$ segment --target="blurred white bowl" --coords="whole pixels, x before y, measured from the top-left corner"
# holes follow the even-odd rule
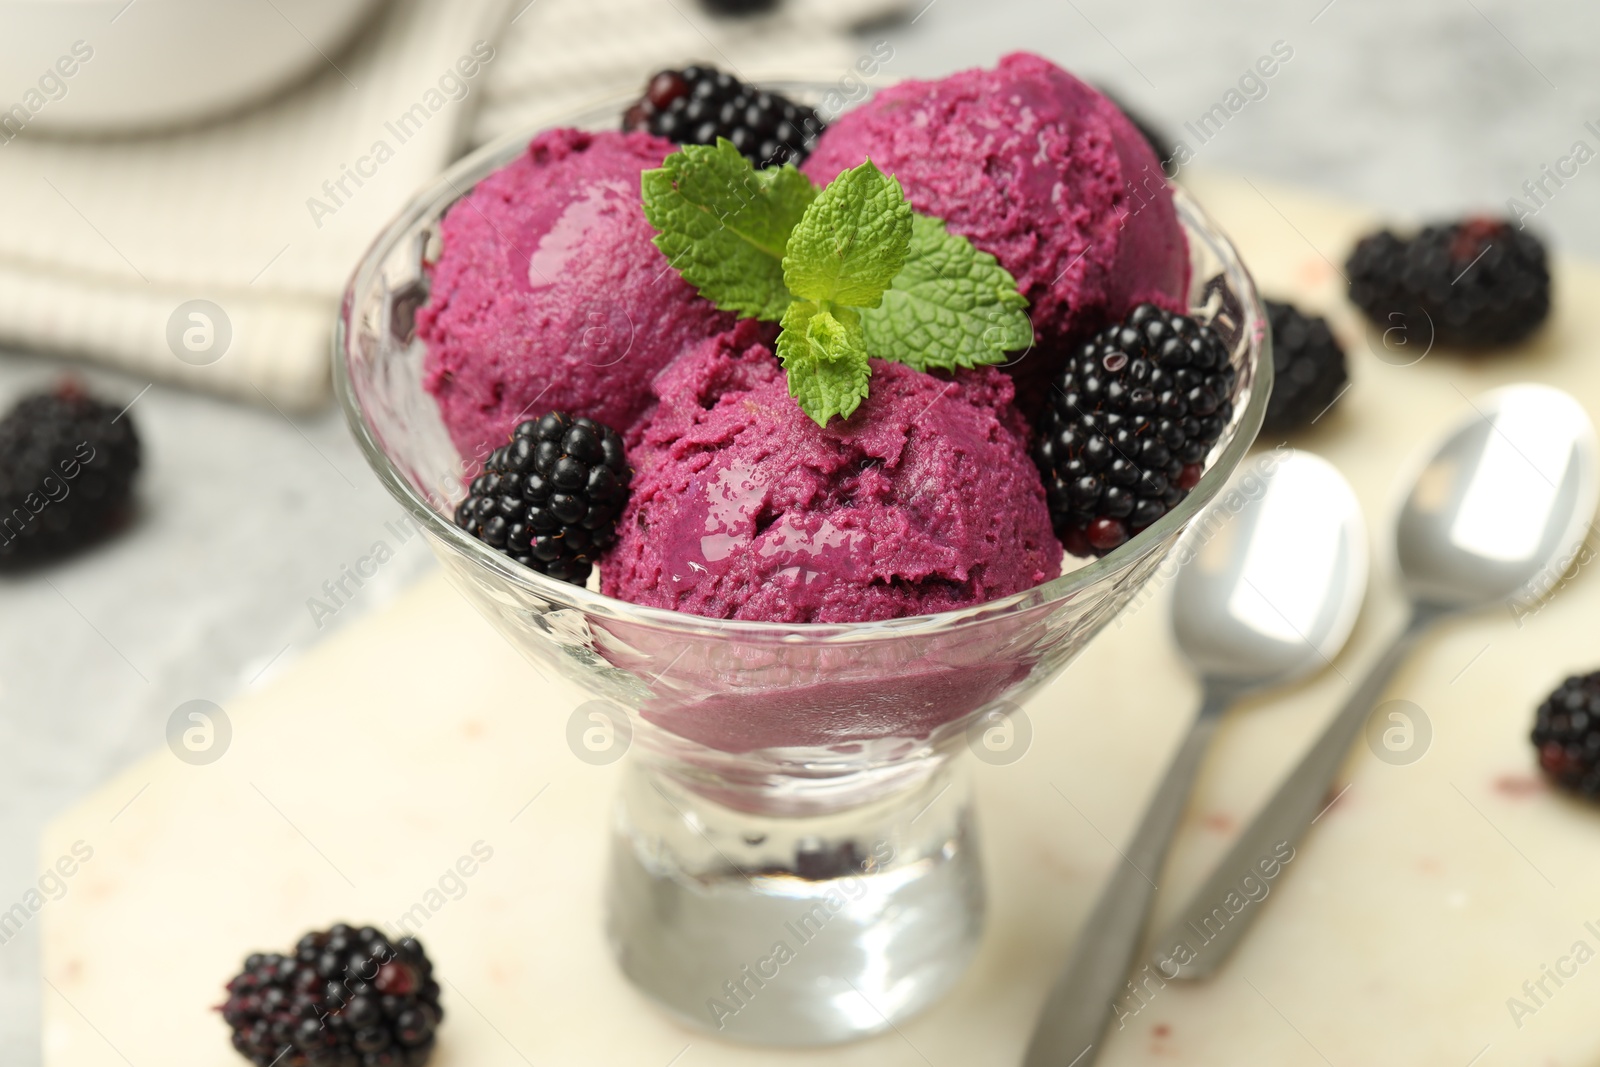
[[[199,121],[255,101],[289,84],[315,66],[327,64],[380,0],[0,0],[0,142],[28,129],[61,132],[125,132]]]

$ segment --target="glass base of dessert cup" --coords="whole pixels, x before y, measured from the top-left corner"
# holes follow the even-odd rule
[[[751,813],[710,800],[676,768],[642,753],[630,758],[613,823],[607,901],[607,935],[627,979],[682,1021],[737,1041],[796,1046],[838,1043],[878,1032],[936,1001],[960,978],[978,947],[985,899],[966,774],[947,743],[927,757],[912,783],[861,804],[836,787],[837,810],[800,816]],[[867,794],[882,793],[881,782],[859,783]]]
[[[978,945],[984,893],[962,763],[968,728],[980,715],[1010,708],[1060,672],[1141,588],[1246,454],[1261,424],[1272,371],[1264,315],[1250,278],[1230,244],[1179,189],[1174,197],[1194,265],[1189,312],[1217,329],[1239,371],[1231,419],[1194,489],[1173,511],[1102,559],[1011,597],[944,614],[870,623],[784,625],[718,620],[633,605],[547,578],[495,552],[452,524],[454,506],[492,441],[468,457],[456,450],[423,383],[423,350],[413,331],[444,211],[476,182],[518,155],[538,129],[528,129],[470,155],[413,200],[357,267],[336,326],[335,384],[353,431],[379,478],[418,521],[453,584],[525,656],[590,690],[611,726],[633,740],[613,824],[607,923],[612,949],[629,981],[685,1023],[740,1041],[792,1045],[840,1042],[889,1028],[937,999],[956,981]],[[612,129],[627,100],[615,99],[553,124]],[[820,97],[829,84],[758,78],[799,99]]]

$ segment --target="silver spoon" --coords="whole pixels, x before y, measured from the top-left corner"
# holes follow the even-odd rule
[[[1119,864],[1105,887],[1043,1009],[1025,1060],[1026,1067],[1089,1067],[1137,952],[1162,866],[1220,714],[1246,692],[1286,682],[1319,669],[1341,650],[1358,615],[1367,582],[1367,535],[1358,502],[1345,480],[1329,463],[1309,453],[1283,449],[1264,455],[1189,533],[1183,550],[1195,553],[1177,574],[1172,605],[1172,627],[1182,655],[1204,680],[1201,706]]]
[[[1600,468],[1593,426],[1582,407],[1568,394],[1544,385],[1518,384],[1491,391],[1473,404],[1474,411],[1449,433],[1414,479],[1396,520],[1395,543],[1399,569],[1410,606],[1410,619],[1329,725],[1156,943],[1156,959],[1166,977],[1199,978],[1213,973],[1227,957],[1262,908],[1217,909],[1242,879],[1296,844],[1327,803],[1325,799],[1363,725],[1400,663],[1422,634],[1442,618],[1518,598],[1534,600],[1548,593],[1561,577],[1589,528],[1600,492]]]

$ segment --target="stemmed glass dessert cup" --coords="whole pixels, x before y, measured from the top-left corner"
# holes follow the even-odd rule
[[[415,517],[453,584],[527,659],[577,681],[600,701],[589,710],[631,739],[612,825],[606,930],[618,964],[634,985],[680,1020],[736,1040],[779,1045],[825,1045],[879,1032],[932,1003],[956,982],[979,945],[985,897],[963,753],[970,737],[1001,736],[1018,703],[1065,667],[1147,581],[1193,519],[1215,497],[1251,445],[1261,423],[1273,369],[1264,315],[1251,278],[1231,245],[1180,188],[1174,195],[1194,267],[1189,311],[1219,332],[1238,371],[1232,416],[1197,485],[1173,511],[1108,555],[1016,595],[942,614],[851,624],[778,624],[721,620],[634,605],[535,573],[472,538],[451,521],[467,480],[496,442],[485,441],[473,457],[458,453],[423,382],[424,348],[413,332],[446,210],[483,178],[517,156],[538,129],[527,129],[476,151],[418,194],[372,246],[350,282],[335,329],[335,385],[353,432],[382,483]],[[629,100],[618,97],[547,124],[613,130]],[[816,102],[832,85],[796,79],[758,79],[797,100]]]

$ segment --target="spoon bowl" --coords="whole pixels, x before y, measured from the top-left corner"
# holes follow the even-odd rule
[[[1043,1009],[1024,1061],[1024,1067],[1090,1067],[1140,944],[1161,869],[1220,716],[1243,692],[1303,676],[1337,655],[1349,634],[1365,594],[1368,563],[1365,527],[1358,502],[1345,480],[1329,463],[1309,453],[1282,448],[1260,456],[1189,532],[1180,552],[1189,553],[1174,590],[1172,622],[1180,650],[1205,680],[1202,704],[1092,912]]]
[[[1322,733],[1293,768],[1158,941],[1154,962],[1167,977],[1202,978],[1216,972],[1264,908],[1245,909],[1196,946],[1190,940],[1231,888],[1282,847],[1297,845],[1317,818],[1368,715],[1415,643],[1442,618],[1516,598],[1530,602],[1548,593],[1561,578],[1589,530],[1600,491],[1600,463],[1593,426],[1583,408],[1566,393],[1540,384],[1518,384],[1492,391],[1471,404],[1473,410],[1446,434],[1409,484],[1395,523],[1395,549],[1401,580],[1410,602],[1410,617]]]
[[[1190,536],[1200,544],[1191,562],[1181,569],[1175,584],[1171,618],[1173,633],[1182,654],[1202,677],[1242,687],[1286,683],[1318,670],[1343,648],[1359,613],[1367,583],[1368,540],[1360,506],[1348,483],[1328,461],[1307,452],[1283,449],[1265,455],[1234,489],[1249,503],[1214,527],[1209,516]]]
[[[1570,395],[1542,384],[1517,384],[1487,393],[1451,432],[1417,474],[1398,514],[1395,545],[1399,567],[1411,600],[1464,609],[1520,596],[1537,600],[1562,576],[1554,565],[1586,531],[1596,510],[1600,467],[1594,430],[1583,408]]]

